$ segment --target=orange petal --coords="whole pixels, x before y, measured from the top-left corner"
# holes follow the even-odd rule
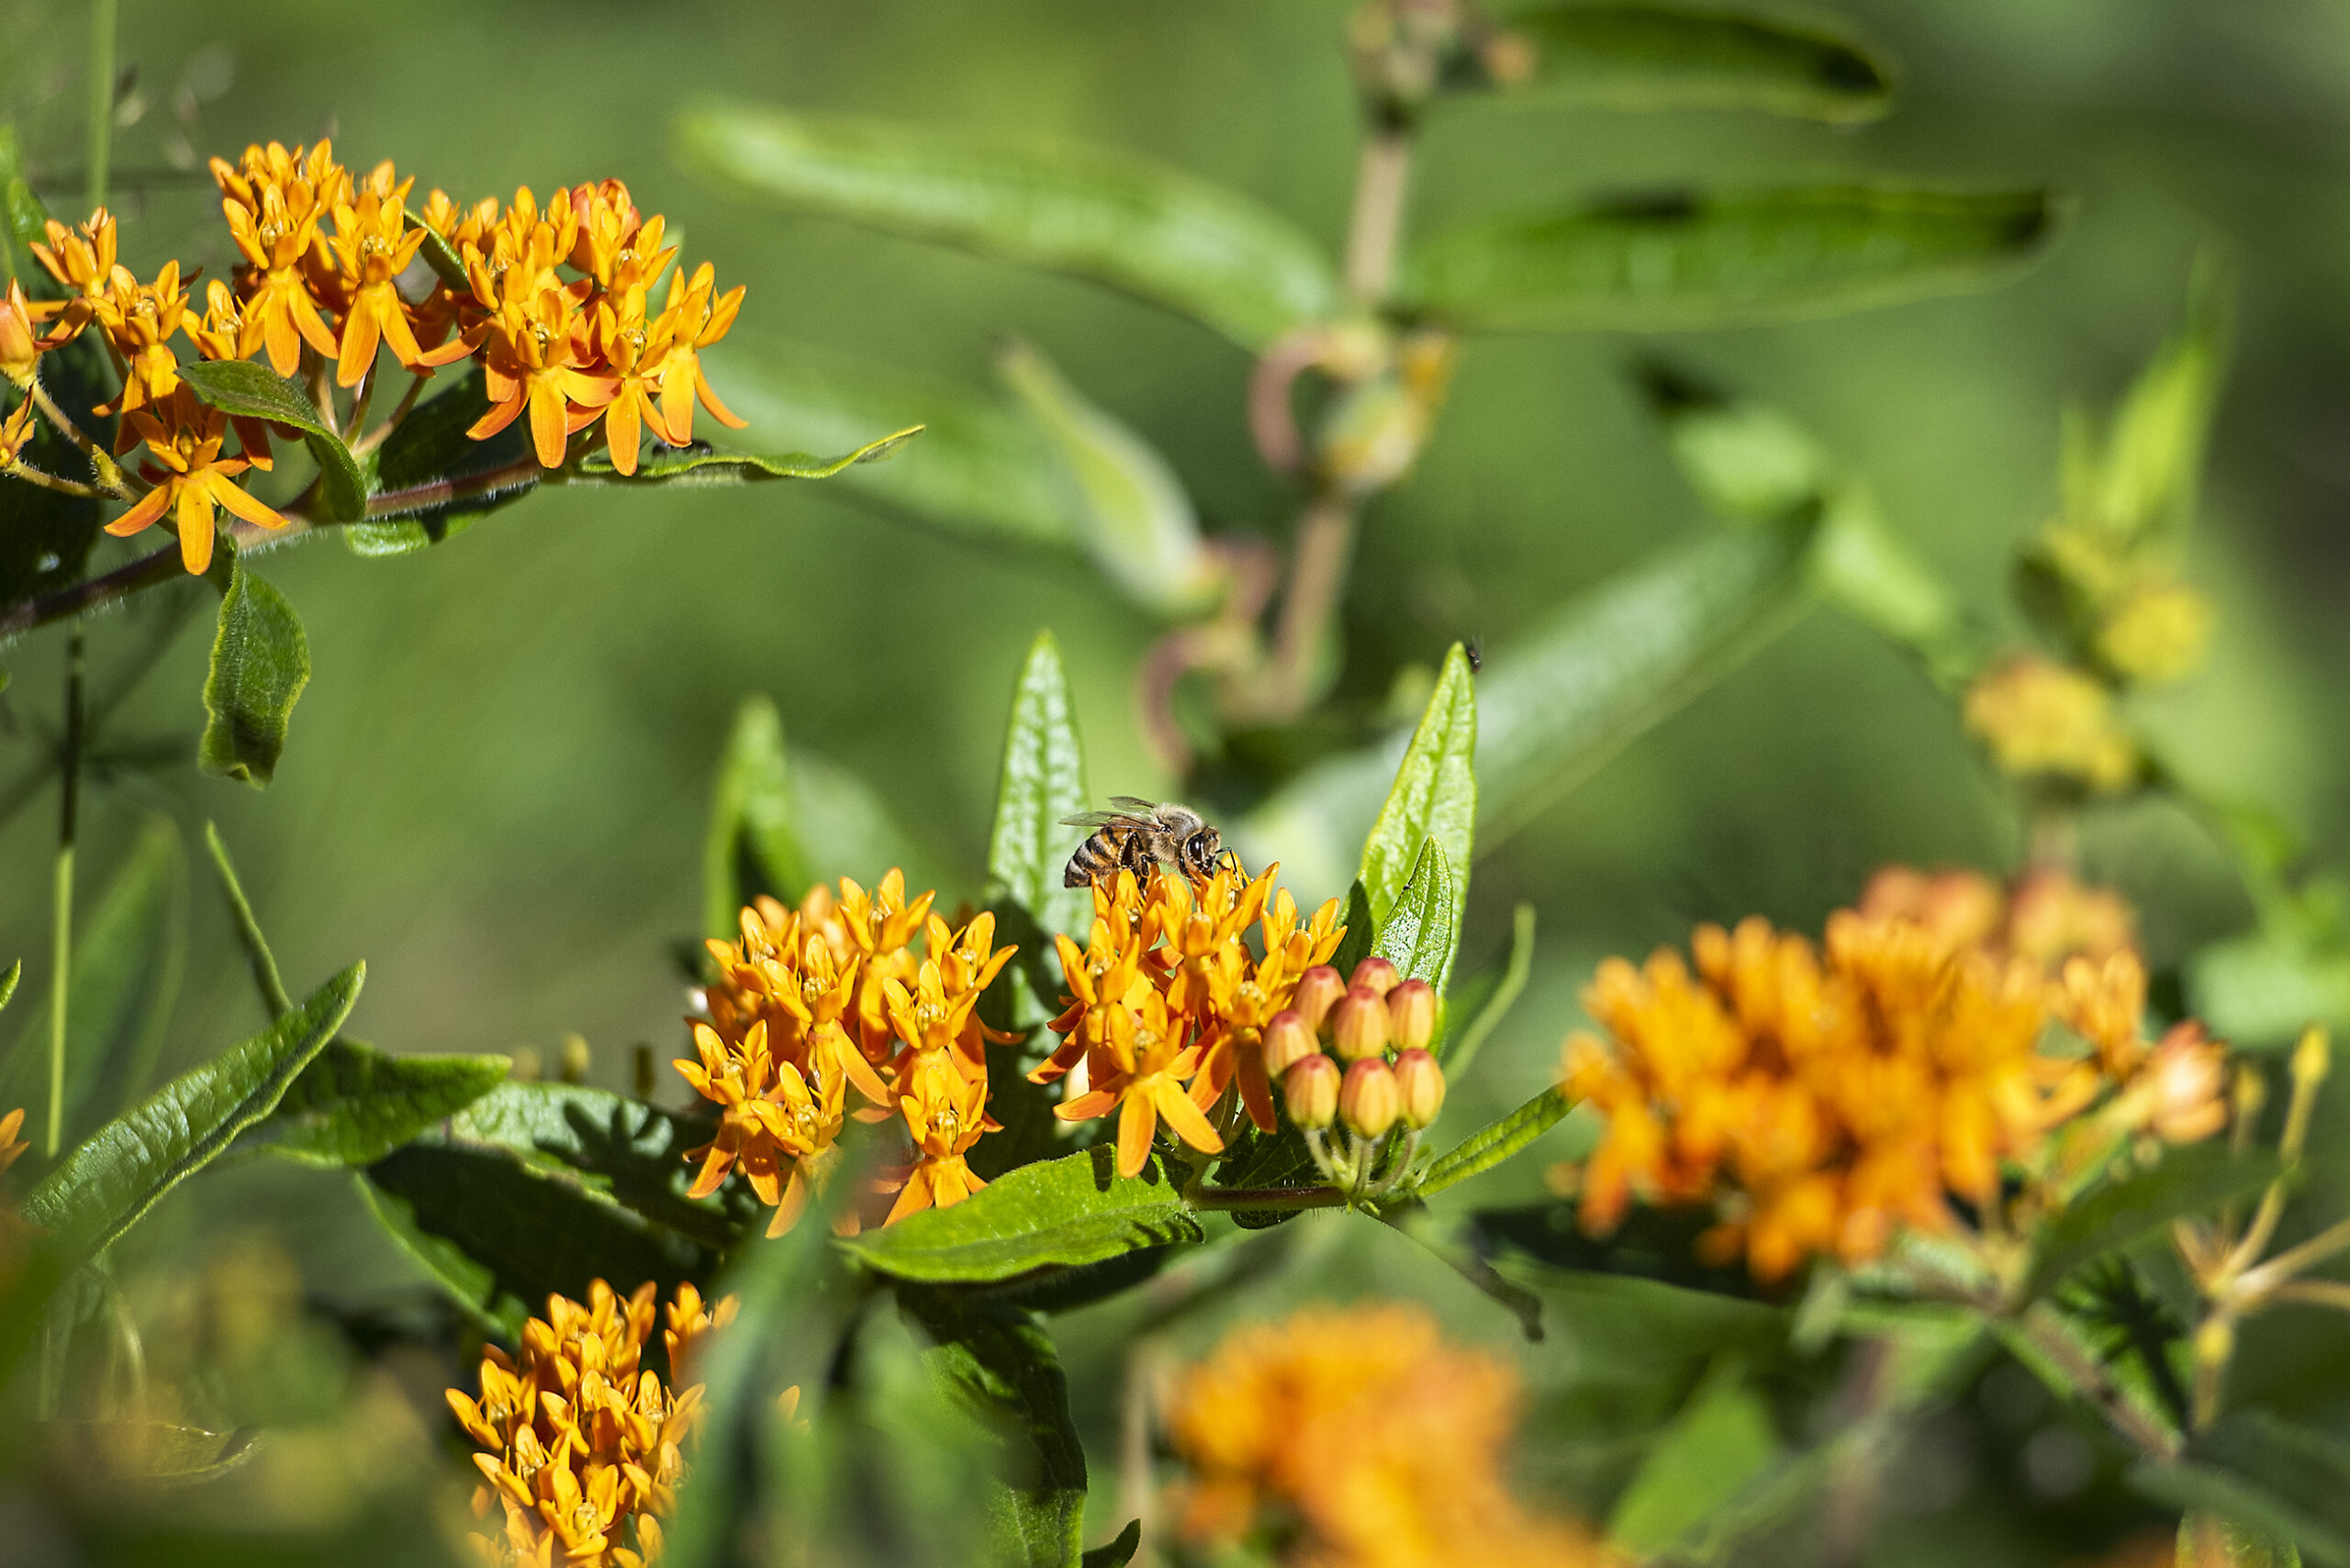
[[[158,521],[172,501],[172,488],[168,486],[161,486],[151,490],[121,517],[106,525],[106,532],[120,537],[126,537],[142,531]]]
[[[1157,1118],[1153,1103],[1154,1096],[1147,1092],[1127,1094],[1122,1109],[1117,1139],[1117,1166],[1120,1175],[1130,1178],[1138,1175],[1148,1159],[1156,1130]]]
[[[1222,1139],[1200,1110],[1172,1079],[1161,1076],[1152,1086],[1151,1098],[1157,1109],[1166,1119],[1173,1131],[1193,1148],[1208,1153],[1222,1153],[1225,1147]],[[1122,1128],[1122,1156],[1124,1151]]]

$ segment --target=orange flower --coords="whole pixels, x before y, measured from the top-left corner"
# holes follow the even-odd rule
[[[917,1159],[888,1217],[889,1224],[928,1206],[950,1207],[986,1185],[967,1165],[965,1156],[985,1129],[986,1078],[967,1076],[943,1053],[929,1053],[914,1064],[908,1075],[911,1081],[900,1100],[900,1107],[916,1147]]]
[[[37,431],[36,405],[28,398],[0,420],[0,471],[15,463]]]
[[[330,143],[322,140],[305,160],[299,148],[290,153],[281,143],[248,147],[241,168],[215,157],[209,167],[223,193],[222,210],[243,262],[236,275],[243,300],[235,353],[214,356],[247,358],[264,348],[276,373],[291,377],[299,368],[303,342],[328,357],[337,353],[337,338],[320,315],[320,306],[334,297],[319,291],[331,272],[321,228],[349,186],[349,175],[332,160]]]
[[[35,376],[38,359],[43,350],[28,302],[18,282],[12,278],[4,296],[0,296],[0,374],[20,388],[28,386]]]
[[[561,467],[569,434],[586,424],[618,393],[614,378],[591,375],[581,367],[590,360],[583,340],[585,329],[576,303],[562,289],[542,288],[529,303],[508,303],[491,321],[483,356],[486,386],[492,409],[467,431],[475,440],[486,439],[509,426],[527,407],[534,451],[543,468]]]
[[[105,294],[115,268],[117,250],[117,224],[108,210],[99,207],[76,232],[52,218],[45,223],[49,244],[34,241],[29,249],[56,281],[73,292],[64,300],[29,302],[29,313],[35,320],[57,319],[56,327],[42,342],[45,348],[58,347],[79,334],[95,317],[95,301]]]
[[[142,464],[141,474],[153,487],[125,514],[106,526],[116,536],[133,536],[161,519],[167,510],[173,511],[185,570],[198,576],[208,568],[214,546],[217,505],[239,518],[267,528],[284,528],[288,521],[237,486],[233,478],[251,465],[248,458],[219,455],[228,420],[182,387],[151,407],[130,412],[126,425],[133,440],[143,440],[157,461]]]
[[[684,443],[673,436],[655,401],[671,340],[650,330],[644,319],[642,290],[624,297],[617,310],[609,300],[597,306],[593,342],[596,353],[612,373],[615,393],[603,416],[607,443],[615,469],[625,476],[636,472],[642,431],[647,430],[671,446]]]
[[[126,365],[124,386],[118,398],[96,409],[97,413],[130,412],[166,397],[179,386],[176,357],[167,341],[180,330],[188,302],[177,261],[165,263],[152,286],[140,286],[127,269],[116,267],[105,291],[94,303],[95,317]],[[127,431],[119,450],[128,451],[132,442]]]
[[[329,243],[340,268],[341,292],[344,301],[336,382],[344,388],[357,386],[374,365],[379,343],[389,346],[401,365],[413,370],[424,369],[424,353],[410,329],[410,308],[397,288],[397,279],[414,259],[426,236],[423,228],[408,229],[403,202],[413,180],[395,184],[392,165],[386,161],[358,188],[354,199],[334,208],[335,233]]]
[[[655,330],[666,330],[672,344],[661,375],[661,398],[665,420],[677,445],[691,442],[696,400],[723,425],[740,429],[746,423],[723,406],[700,370],[698,352],[722,340],[733,323],[746,290],[742,285],[713,301],[714,270],[705,262],[694,273],[688,284],[680,274],[672,274],[667,299]]]

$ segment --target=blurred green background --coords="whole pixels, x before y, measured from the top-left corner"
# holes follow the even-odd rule
[[[1858,0],[1843,7],[1905,67],[1896,114],[1855,132],[1737,114],[1449,110],[1431,126],[1413,190],[1415,224],[1648,182],[1855,176],[2059,185],[2078,207],[2046,263],[1998,291],[1826,320],[1652,341],[1606,334],[1471,339],[1438,433],[1410,483],[1372,508],[1348,607],[1345,695],[1365,705],[1469,634],[1490,649],[1698,520],[1625,374],[1651,351],[1789,409],[1874,486],[1894,525],[2000,626],[2009,550],[2055,506],[2058,408],[2109,400],[2176,322],[2197,250],[2228,250],[2240,275],[2239,330],[2192,566],[2222,604],[2212,663],[2155,708],[2196,776],[2274,802],[2329,853],[2344,845],[2350,472],[2350,6],[2213,0]],[[1129,676],[1157,630],[1078,563],[1000,557],[923,532],[829,485],[660,494],[541,493],[442,549],[375,563],[323,542],[270,556],[267,570],[304,615],[316,666],[274,786],[264,794],[173,764],[95,786],[83,887],[94,891],[147,806],[219,820],[297,993],[355,957],[370,964],[353,1032],[399,1050],[539,1050],[585,1034],[597,1081],[625,1088],[635,1042],[672,1055],[682,1002],[671,946],[697,924],[703,813],[723,728],[745,694],[772,694],[792,741],[856,770],[938,852],[948,900],[975,895],[1008,691],[1029,639],[1051,627],[1072,666],[1096,791],[1165,794],[1131,712]],[[1294,498],[1254,457],[1240,412],[1247,360],[1208,331],[1091,287],[721,199],[671,158],[671,114],[707,94],[1101,142],[1147,154],[1253,193],[1337,248],[1358,138],[1337,1],[677,4],[655,14],[593,0],[354,7],[252,0],[191,7],[124,0],[120,49],[149,106],[116,143],[127,260],[144,273],[173,253],[222,276],[230,262],[210,182],[172,162],[329,132],[351,166],[384,158],[462,198],[616,175],[748,297],[736,333],[705,362],[722,396],[768,342],[813,346],[951,386],[983,389],[1001,338],[1024,337],[1169,455],[1212,529],[1282,536]],[[1479,863],[1463,968],[1497,963],[1516,900],[1540,907],[1537,981],[1486,1054],[1463,1103],[1512,1104],[1545,1081],[1591,962],[1751,912],[1812,926],[1883,861],[2008,863],[2020,830],[1938,692],[1871,633],[1821,609]],[[2157,966],[2249,917],[2212,846],[2168,806],[2109,812],[2091,831],[2088,865],[2139,897]],[[81,8],[0,0],[0,93],[59,211],[79,206]],[[257,1027],[260,1015],[208,886],[196,878],[192,958],[166,1059],[190,1061]],[[0,829],[0,958],[26,955],[28,985],[0,1039],[35,1023],[45,993],[50,794]],[[110,736],[192,756],[208,613],[196,614]],[[11,647],[0,780],[30,765],[54,708],[62,639],[54,630]],[[274,1204],[310,1178],[253,1171],[207,1183],[185,1213]],[[91,624],[97,669],[128,657],[183,587]],[[341,1284],[397,1272],[354,1227]]]

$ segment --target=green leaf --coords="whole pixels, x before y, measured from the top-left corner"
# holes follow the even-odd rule
[[[489,409],[483,370],[473,365],[451,387],[411,409],[382,444],[362,460],[368,498],[366,519],[343,530],[346,543],[355,554],[370,558],[408,554],[456,536],[485,516],[521,498],[540,485],[542,476],[521,421],[515,421],[485,441],[476,441],[465,432]]]
[[[1460,935],[1461,908],[1443,847],[1431,836],[1423,840],[1419,855],[1389,917],[1381,926],[1373,952],[1394,964],[1399,979],[1424,979],[1435,988],[1440,999],[1448,989]]]
[[[1718,1365],[1691,1394],[1685,1406],[1651,1446],[1647,1456],[1611,1511],[1607,1529],[1608,1542],[1635,1561],[1662,1560],[1767,1470],[1779,1454],[1781,1445],[1766,1403],[1743,1381],[1742,1369],[1733,1359]]]
[[[1080,1557],[1080,1568],[1127,1568],[1138,1551],[1141,1539],[1141,1520],[1136,1517],[1112,1541],[1085,1551]]]
[[[2024,1289],[2028,1297],[2046,1294],[2084,1263],[2166,1232],[2174,1220],[2201,1213],[2260,1190],[2280,1174],[2276,1157],[2262,1151],[2235,1158],[2222,1140],[2165,1148],[2158,1165],[2097,1186],[2042,1224]]]
[[[499,1055],[405,1055],[389,1053],[364,1042],[339,1037],[332,1040],[293,1083],[272,1114],[247,1129],[238,1141],[239,1150],[264,1150],[306,1165],[354,1168],[374,1163],[503,1083],[511,1060]]]
[[[990,1499],[997,1555],[991,1560],[1039,1568],[1074,1568],[1080,1563],[1087,1482],[1084,1450],[1069,1412],[1067,1383],[1052,1338],[1035,1314],[1005,1304],[917,1287],[900,1287],[899,1303],[934,1341],[924,1359],[941,1389],[1004,1436],[1013,1451],[1013,1480]]]
[[[46,242],[45,226],[49,216],[26,174],[17,134],[13,121],[0,121],[0,277],[25,282],[29,294],[32,283],[47,276],[28,250],[33,242]]]
[[[22,963],[21,958],[12,963],[8,969],[0,975],[0,1008],[5,1008],[12,998],[21,980]]]
[[[2207,946],[2195,953],[2187,965],[2188,991],[2195,1014],[2238,1048],[2274,1049],[2290,1044],[2311,1020],[2350,1025],[2350,952],[2289,929],[2266,929]]]
[[[63,1126],[67,1142],[81,1140],[110,1111],[122,1107],[147,1087],[181,983],[186,955],[186,898],[184,857],[179,832],[169,817],[148,818],[135,846],[75,936],[68,1025]],[[46,1103],[50,1020],[37,1015],[18,1033],[0,1082],[0,1108]]]
[[[424,235],[419,252],[440,280],[450,287],[463,293],[470,291],[471,283],[462,258],[448,240],[413,215],[408,215],[405,228],[408,232],[421,231]]]
[[[2044,249],[2058,222],[2057,204],[2043,191],[1954,192],[1847,185],[1719,192],[1666,191],[1463,223],[1421,242],[1407,254],[1403,286],[1408,305],[1470,330],[1673,330],[1826,315],[1993,286],[2007,279]]]
[[[143,1420],[56,1420],[38,1423],[36,1439],[41,1452],[81,1474],[108,1482],[166,1487],[208,1481],[238,1466],[252,1456],[258,1433],[250,1428],[223,1433],[176,1423]]]
[[[181,378],[201,400],[230,415],[259,419],[297,429],[319,469],[318,516],[326,522],[352,522],[365,517],[368,486],[358,463],[343,442],[321,421],[318,410],[298,386],[263,364],[243,360],[186,362],[180,366]]]
[[[576,477],[566,473],[563,482],[602,481],[623,485],[663,484],[677,486],[731,485],[777,479],[822,479],[835,476],[854,465],[878,461],[896,454],[924,429],[919,423],[867,442],[841,456],[825,458],[803,453],[761,454],[734,452],[699,442],[682,449],[654,443],[641,449],[634,475],[621,476],[607,451],[599,449],[579,459]]]
[[[746,106],[725,106],[687,115],[677,128],[684,159],[734,194],[1102,282],[1203,321],[1252,351],[1289,329],[1320,319],[1334,307],[1337,288],[1327,261],[1303,231],[1245,196],[1145,160],[1095,150],[1008,140],[964,128],[925,128],[842,117],[793,115]]]
[[[999,1282],[1044,1269],[1096,1263],[1137,1249],[1200,1241],[1205,1234],[1155,1158],[1134,1179],[1116,1176],[1114,1150],[1106,1145],[1016,1169],[954,1207],[923,1211],[843,1244],[865,1266],[892,1278],[923,1283]]]
[[[1170,619],[1203,610],[1219,589],[1218,568],[1204,550],[1192,502],[1167,461],[1140,435],[1085,398],[1033,348],[1015,342],[998,356],[999,372],[1058,457],[1076,498],[1080,543],[1103,575],[1134,601]]]
[[[1468,1027],[1456,1035],[1448,1030],[1438,1043],[1438,1056],[1448,1070],[1448,1077],[1457,1081],[1466,1074],[1492,1034],[1520,996],[1530,976],[1534,951],[1536,908],[1530,902],[1520,902],[1514,911],[1512,942],[1505,971],[1479,1004]]]
[[[1416,1194],[1425,1197],[1497,1166],[1524,1149],[1565,1115],[1572,1103],[1557,1088],[1543,1091],[1516,1110],[1466,1138],[1430,1165],[1413,1189]]]
[[[1856,41],[1827,28],[1750,14],[1641,4],[1551,5],[1507,16],[1506,27],[1535,51],[1532,76],[1507,95],[1514,100],[1639,110],[1690,106],[1747,108],[1838,124],[1855,124],[1880,118],[1892,106],[1892,72]]]
[[[1449,649],[1430,698],[1396,772],[1394,782],[1364,845],[1359,874],[1375,923],[1384,931],[1427,840],[1433,839],[1441,850],[1445,865],[1455,869],[1455,902],[1464,902],[1473,846],[1477,793],[1472,764],[1477,736],[1475,679],[1461,644]]]
[[[2115,413],[2101,462],[2067,485],[2066,513],[2129,536],[2164,528],[2177,530],[2192,516],[2228,352],[2231,323],[2229,290],[2222,270],[2207,257],[2197,267],[2187,323],[2134,381]]]
[[[730,940],[739,937],[739,913],[754,894],[762,890],[796,904],[814,879],[793,824],[791,790],[780,717],[770,700],[753,696],[743,703],[721,759],[704,847],[705,935]]]
[[[23,1215],[56,1235],[60,1261],[68,1269],[92,1259],[123,1233],[173,1186],[218,1155],[241,1132],[270,1113],[295,1078],[339,1028],[358,994],[365,967],[356,963],[320,988],[297,1011],[173,1081],[77,1146],[23,1201]]]
[[[292,1002],[285,990],[277,965],[245,893],[226,846],[214,823],[207,822],[206,841],[225,899],[263,1005],[274,1015],[292,1011]]]
[[[1063,819],[1083,812],[1091,803],[1074,702],[1057,643],[1048,630],[1037,634],[1016,684],[1007,728],[988,860],[989,875],[996,890],[1021,904],[1047,934],[1083,934],[1093,911],[1090,890],[1063,886],[1066,865],[1087,834],[1083,827],[1068,825]]]
[[[202,771],[266,788],[285,744],[291,711],[310,674],[307,635],[292,606],[275,588],[248,569],[230,551],[222,553],[228,578],[203,694],[208,719],[197,750]]]
[[[2296,1544],[2311,1562],[2333,1568],[2350,1568],[2350,1491],[2343,1484],[2350,1473],[2350,1446],[2270,1411],[2255,1407],[2235,1411],[2191,1439],[2183,1461],[2170,1463],[2144,1460],[2129,1473],[2134,1488],[2173,1507],[2205,1510],[2231,1523]]]

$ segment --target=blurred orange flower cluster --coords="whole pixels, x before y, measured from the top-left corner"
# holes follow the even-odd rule
[[[673,1064],[697,1092],[722,1107],[717,1137],[688,1157],[702,1162],[691,1193],[705,1196],[739,1167],[762,1202],[777,1206],[769,1235],[793,1225],[832,1161],[852,1084],[869,1104],[860,1120],[902,1114],[914,1148],[889,1221],[925,1207],[953,1205],[985,1184],[965,1162],[970,1147],[988,1129],[986,1041],[995,1036],[977,1018],[977,1002],[1015,949],[993,947],[994,917],[983,912],[957,931],[934,913],[931,891],[907,902],[901,871],[892,868],[871,892],[844,878],[837,896],[820,883],[795,911],[768,897],[742,911],[740,942],[709,942],[719,977],[703,995],[708,1017],[692,1023],[698,1058]]]
[[[1172,1443],[1192,1474],[1181,1495],[1181,1532],[1194,1541],[1225,1544],[1262,1530],[1281,1542],[1280,1561],[1292,1568],[1581,1568],[1616,1561],[1579,1529],[1526,1512],[1504,1483],[1518,1395],[1516,1371],[1494,1354],[1447,1345],[1432,1317],[1416,1305],[1386,1304],[1304,1310],[1280,1323],[1246,1327],[1231,1334],[1209,1359],[1180,1374],[1168,1406]]]
[[[494,1499],[505,1508],[503,1531],[473,1537],[486,1562],[534,1568],[643,1568],[661,1552],[659,1517],[672,1510],[684,1472],[683,1448],[698,1423],[702,1386],[682,1387],[696,1338],[732,1319],[734,1298],[709,1305],[691,1283],[681,1284],[665,1316],[671,1387],[640,1360],[655,1321],[655,1285],[649,1281],[625,1300],[597,1279],[586,1305],[550,1295],[546,1318],[527,1320],[518,1361],[493,1346],[484,1348],[477,1400],[452,1388],[445,1396],[462,1428],[483,1450],[474,1458],[487,1483],[474,1495],[475,1515],[486,1518]]]
[[[1713,1205],[1721,1218],[1705,1246],[1718,1260],[1743,1254],[1758,1278],[1777,1279],[1817,1253],[1858,1262],[1880,1256],[1898,1226],[1945,1233],[1961,1227],[1952,1196],[1997,1226],[2006,1170],[2042,1177],[2053,1134],[2096,1108],[2100,1131],[2187,1141],[2214,1133],[2226,1120],[2224,1048],[2185,1022],[2151,1047],[2141,1037],[2146,980],[2121,901],[2048,872],[2024,880],[2011,894],[1971,872],[1932,878],[1898,868],[1880,874],[1859,908],[1832,914],[1821,946],[1752,917],[1729,932],[1700,925],[1691,941],[1695,969],[1676,951],[1660,950],[1640,969],[1615,958],[1602,964],[1583,1001],[1607,1038],[1580,1032],[1567,1041],[1564,1092],[1606,1115],[1605,1138],[1572,1181],[1587,1230],[1604,1234],[1620,1222],[1630,1202]]]
[[[1329,958],[1344,936],[1335,899],[1303,924],[1292,894],[1273,889],[1277,865],[1250,879],[1230,861],[1199,883],[1158,865],[1139,882],[1129,869],[1091,884],[1096,913],[1084,948],[1065,936],[1056,937],[1067,988],[1062,1014],[1050,1026],[1066,1039],[1030,1079],[1049,1084],[1083,1065],[1082,1089],[1055,1110],[1063,1120],[1088,1120],[1118,1110],[1117,1169],[1131,1177],[1147,1163],[1160,1118],[1189,1146],[1213,1155],[1225,1149],[1225,1134],[1205,1114],[1237,1081],[1239,1102],[1261,1131],[1277,1126],[1262,1050],[1263,1030],[1290,1005],[1303,975]],[[1252,951],[1246,934],[1259,925],[1261,949]]]

